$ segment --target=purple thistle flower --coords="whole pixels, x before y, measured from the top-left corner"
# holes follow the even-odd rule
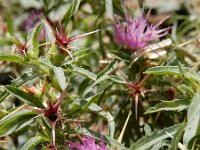
[[[42,15],[42,9],[37,9],[32,11],[31,11],[27,18],[24,20],[23,25],[24,31],[28,32],[32,29],[36,27],[37,25],[41,23],[41,19],[40,19]],[[45,31],[44,27],[43,27],[40,33],[40,41],[42,41],[45,37]]]
[[[73,149],[80,150],[106,150],[106,146],[104,142],[103,137],[101,137],[101,148],[97,143],[96,145],[94,137],[86,137],[84,134],[82,137],[82,144],[71,142],[69,142],[69,147]]]
[[[159,22],[155,25],[149,23],[148,21],[150,14],[150,10],[145,18],[143,11],[138,18],[134,19],[133,19],[126,14],[126,25],[125,25],[121,22],[119,22],[119,20],[117,17],[115,18],[116,22],[114,25],[114,37],[116,42],[124,46],[133,51],[143,48],[151,41],[164,36],[165,35],[166,35],[170,28],[170,27],[162,29],[159,29],[159,25],[163,23],[169,16],[168,16],[164,18]]]

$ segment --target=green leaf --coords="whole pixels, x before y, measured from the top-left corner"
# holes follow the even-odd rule
[[[146,123],[145,122],[144,127],[145,135],[150,136],[152,132],[151,127]]]
[[[186,124],[184,123],[182,123],[177,131],[175,135],[172,139],[172,141],[171,145],[168,150],[177,150],[178,148],[178,144],[182,137],[183,132]]]
[[[100,96],[103,92],[99,93],[85,100],[88,102],[81,108],[84,112],[87,108],[88,109],[89,106],[93,103],[98,100]]]
[[[169,137],[168,133],[169,134],[173,136],[174,136],[180,126],[180,124],[176,125],[175,125],[171,127],[156,131],[155,131],[151,134],[152,135],[146,136],[140,139],[135,143],[133,143],[129,149],[130,150],[147,150],[151,147],[158,143],[167,138],[169,138]]]
[[[190,103],[188,110],[187,115],[188,122],[192,121],[196,116],[199,116],[200,112],[200,100],[199,102],[200,94],[200,88],[199,88],[192,99],[191,105]]]
[[[197,91],[192,99],[192,101],[190,105],[189,106],[187,113],[187,120],[188,120],[184,135],[183,137],[183,141],[186,146],[192,138],[196,135],[199,135],[200,133],[200,115],[199,117],[200,111],[200,100],[199,102],[200,96],[200,89],[197,90],[199,91]]]
[[[16,126],[27,121],[36,116],[36,113],[30,110],[22,109],[24,110],[18,110],[20,111],[15,110],[4,117],[0,120],[0,135],[3,135],[4,134],[11,129]]]
[[[130,62],[130,54],[127,54],[126,52],[119,50],[110,50],[111,54],[116,58],[119,60],[123,61]]]
[[[23,63],[24,61],[25,60],[21,57],[17,55],[13,55],[9,54],[11,55],[2,53],[0,55],[0,61],[5,61],[19,63]]]
[[[43,23],[45,28],[46,34],[46,39],[49,43],[50,41],[50,45],[51,44],[55,43],[56,39],[53,32],[52,31],[52,30],[48,23],[44,20],[42,20]]]
[[[176,87],[184,94],[187,92],[189,95],[193,97],[194,96],[194,92],[192,88],[193,87],[190,87],[186,85],[183,84]]]
[[[159,150],[163,148],[164,147],[168,147],[169,145],[167,140],[162,140],[164,141],[158,142],[155,144],[149,149],[147,150]]]
[[[75,15],[75,14],[77,11],[81,2],[81,0],[73,0],[73,1],[70,7],[67,12],[66,12],[64,16],[64,20],[62,21],[67,22],[68,22],[73,15]]]
[[[14,35],[14,29],[13,20],[10,14],[7,14],[6,17],[7,23],[8,31],[10,35]]]
[[[41,67],[41,65],[46,67],[53,68],[53,65],[49,59],[44,58],[40,58],[37,60],[31,60],[29,64],[40,65]]]
[[[62,90],[66,90],[65,89],[67,86],[66,78],[64,72],[64,70],[60,67],[54,67],[53,70],[55,74],[55,76],[59,85]]]
[[[39,40],[40,32],[43,26],[43,23],[42,23],[38,25],[31,33],[28,38],[28,40],[29,40],[27,44],[28,48],[28,52],[27,52],[30,56],[34,58],[38,58],[39,54]]]
[[[109,75],[109,79],[112,81],[116,83],[123,84],[127,84],[127,81],[121,77],[114,75]]]
[[[97,75],[97,79],[93,84],[86,88],[85,89],[84,94],[83,92],[83,96],[84,96],[90,92],[91,91],[93,91],[93,87],[100,83],[100,82],[110,79],[112,80],[114,78],[111,78],[108,74],[112,72],[115,68],[117,68],[118,65],[117,60],[112,61],[105,69],[104,69],[99,73]]]
[[[83,96],[87,95],[88,93],[94,90],[93,87],[99,83],[108,79],[109,79],[109,76],[107,75],[105,75],[101,77],[96,80],[93,84],[86,88],[83,94]]]
[[[89,49],[87,47],[86,49],[78,50],[77,51],[73,53],[73,57],[81,56],[88,53],[89,51]]]
[[[67,69],[64,71],[68,72],[72,72],[77,73],[86,77],[93,80],[96,80],[97,76],[97,75],[83,68],[75,66],[72,66],[72,69]]]
[[[28,72],[21,75],[21,76],[16,79],[15,79],[11,81],[13,83],[10,85],[14,86],[18,86],[17,87],[23,84],[36,78],[37,77],[39,76],[36,74],[31,73],[33,72]],[[8,95],[9,97],[9,94],[7,90],[3,91],[0,95],[0,104]]]
[[[31,105],[34,106],[41,108],[45,108],[41,101],[41,100],[36,97],[34,97],[34,96],[27,93],[21,90],[16,87],[12,86],[6,86],[6,88],[10,94],[14,95],[16,97],[20,100],[23,101],[23,102]]]
[[[183,100],[175,99],[177,100],[169,101],[162,101],[162,102],[157,104],[153,107],[150,107],[145,113],[145,114],[156,113],[154,112],[165,111],[181,111],[188,108],[188,107],[190,103],[190,101],[188,100]]]
[[[144,72],[145,74],[160,75],[177,75],[186,77],[186,78],[194,80],[200,82],[200,75],[194,71],[189,69],[185,67],[181,67],[181,68],[178,66],[157,66],[159,67],[155,67],[151,68]]]
[[[89,105],[89,108],[88,105],[88,101],[90,104],[90,100],[94,99],[95,98],[97,97],[92,97],[85,100],[79,99],[74,100],[74,104],[76,104],[77,105],[82,107],[80,108],[86,108],[87,105],[88,109],[89,110],[97,114],[107,120],[109,124],[109,133],[110,137],[113,137],[114,135],[115,128],[115,124],[113,116],[108,112],[103,111],[102,108],[97,105],[98,104],[93,103]]]
[[[98,78],[103,77],[101,76],[107,75],[113,71],[113,70],[117,68],[118,64],[117,60],[113,60],[108,66],[107,65],[105,69],[103,69],[99,74],[98,72],[98,76],[97,74]]]
[[[105,1],[106,12],[108,16],[112,21],[113,19],[113,9],[112,0],[105,0]]]
[[[95,53],[87,51],[86,53],[78,55],[80,54],[77,53],[73,54],[74,59],[73,57],[72,61],[70,56],[68,59],[71,59],[66,61],[61,65],[65,66],[64,65],[76,64],[81,61],[84,60],[85,60],[93,55]],[[74,56],[75,55],[77,56]]]
[[[41,136],[37,135],[37,136],[30,138],[24,145],[21,150],[33,150],[35,147],[37,145],[44,140],[43,139]]]

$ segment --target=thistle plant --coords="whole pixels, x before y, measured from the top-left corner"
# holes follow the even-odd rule
[[[17,0],[13,1],[0,1],[0,9],[0,97],[0,149],[17,150],[15,149],[26,150],[40,149],[51,150],[175,150],[199,149],[199,130],[200,98],[199,53],[199,19],[185,2],[179,5],[178,1],[173,1],[174,9],[170,3],[160,6],[161,2],[152,2],[152,6],[146,1],[139,1],[127,0],[122,2],[111,0],[66,0],[52,1],[48,0],[36,1],[28,1]]]

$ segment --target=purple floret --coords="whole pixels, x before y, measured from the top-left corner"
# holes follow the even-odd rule
[[[170,27],[162,29],[159,29],[159,25],[163,23],[169,16],[168,16],[164,18],[159,22],[155,25],[149,23],[148,20],[150,14],[150,10],[145,18],[143,11],[141,14],[138,18],[134,19],[128,16],[128,14],[126,14],[126,22],[125,26],[121,21],[120,23],[118,18],[116,18],[116,24],[114,24],[114,37],[116,42],[134,51],[145,47],[150,41],[157,39],[166,35],[170,28]]]

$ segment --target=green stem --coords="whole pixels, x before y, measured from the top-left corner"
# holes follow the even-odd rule
[[[143,4],[144,4],[143,0],[138,0],[138,2],[140,9],[143,9],[144,8]]]
[[[56,122],[51,122],[52,131],[51,138],[50,146],[53,148],[55,149],[53,150],[57,150],[55,143],[55,130]]]
[[[122,130],[118,139],[118,142],[121,143],[124,133],[128,123],[130,117],[132,113],[131,110],[130,110],[127,118],[124,125]]]

